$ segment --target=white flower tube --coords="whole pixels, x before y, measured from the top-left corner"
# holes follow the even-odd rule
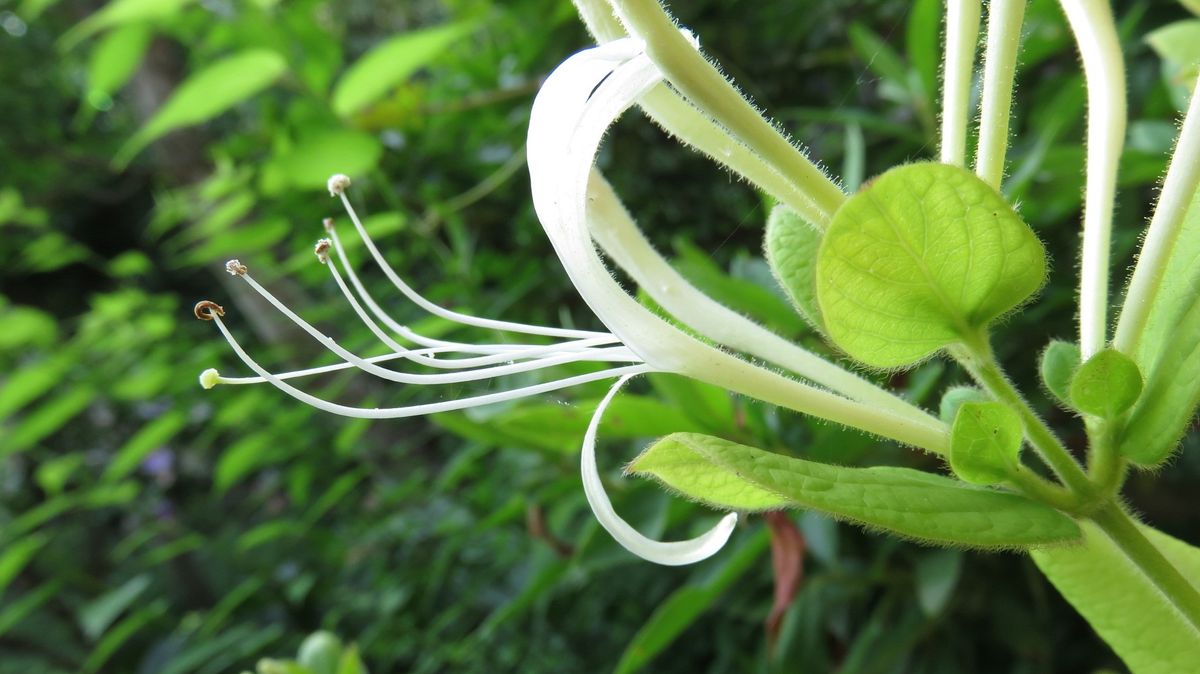
[[[585,301],[612,332],[653,369],[679,373],[775,404],[817,416],[939,453],[946,451],[946,430],[928,425],[924,420],[903,417],[821,390],[751,364],[693,339],[646,310],[617,284],[597,254],[586,223],[588,205],[587,185],[593,159],[604,131],[642,91],[656,83],[660,76],[644,56],[636,56],[614,70],[612,52],[628,53],[632,38],[607,44],[572,56],[548,78],[533,105],[528,150],[535,208],[565,268]]]

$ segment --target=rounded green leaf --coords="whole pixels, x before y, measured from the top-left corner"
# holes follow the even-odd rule
[[[1043,383],[1051,394],[1060,402],[1069,407],[1073,407],[1069,391],[1071,381],[1081,362],[1081,353],[1079,347],[1074,343],[1056,340],[1051,342],[1043,352],[1040,363],[1039,370]]]
[[[939,418],[948,425],[953,423],[961,406],[968,402],[984,402],[990,400],[989,395],[974,386],[956,386],[947,390],[942,396],[939,406]]]
[[[967,170],[945,164],[921,163],[894,168],[868,184],[837,210],[820,246],[817,262],[817,296],[827,331],[833,341],[855,359],[872,366],[890,368],[910,365],[945,347],[973,337],[990,322],[1020,305],[1041,287],[1046,275],[1045,254],[1040,240],[998,193]]]
[[[1070,382],[1070,398],[1077,409],[1088,414],[1106,418],[1112,418],[1130,408],[1137,400],[1142,390],[1143,380],[1138,367],[1130,358],[1115,350],[1107,349],[1097,353],[1081,365]]]
[[[285,186],[325,190],[330,176],[338,172],[352,176],[365,174],[376,167],[383,153],[383,145],[374,135],[354,130],[332,128],[319,131],[302,140],[286,151],[275,155],[263,168],[262,178],[264,185],[264,191],[275,192]]]
[[[821,240],[821,233],[816,227],[799,216],[796,212],[781,203],[773,208],[767,220],[765,240],[766,257],[773,273],[797,310],[811,326],[819,330],[823,329],[816,293],[816,259]]]
[[[288,69],[286,59],[270,49],[249,49],[221,59],[187,78],[147,123],[118,151],[115,163],[121,167],[150,143],[173,130],[201,123],[218,115],[269,86]]]
[[[339,666],[343,650],[342,641],[335,635],[326,631],[319,631],[311,634],[302,643],[297,654],[297,663],[316,674],[338,674]]]
[[[987,485],[1002,483],[1017,470],[1023,437],[1023,428],[1020,418],[1007,406],[997,402],[965,402],[960,408],[952,426],[949,457],[952,470],[958,477],[970,483]]]

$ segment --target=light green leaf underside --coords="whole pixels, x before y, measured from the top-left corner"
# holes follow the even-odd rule
[[[454,24],[427,29],[413,31],[394,37],[378,45],[349,67],[336,84],[332,96],[332,105],[335,112],[342,116],[352,115],[378,100],[422,67],[429,63],[451,44],[468,33],[473,27],[466,24]]]
[[[282,56],[268,49],[249,49],[224,58],[189,76],[145,125],[117,153],[116,164],[123,165],[150,143],[171,131],[204,122],[213,118],[269,86],[287,70],[287,63]]]
[[[1043,245],[998,192],[961,167],[922,162],[891,169],[855,194],[836,212],[822,242],[817,261],[817,292],[821,313],[831,339],[853,357],[869,365],[888,368],[910,365],[946,346],[971,338],[991,321],[1017,307],[1041,286],[1046,275]]]
[[[966,402],[984,402],[991,400],[989,396],[981,390],[972,386],[956,386],[947,390],[943,395],[939,404],[939,418],[945,423],[949,425],[953,424],[960,408]]]
[[[1173,340],[1167,341],[1141,396],[1131,412],[1118,446],[1121,454],[1142,465],[1153,466],[1165,460],[1176,447],[1189,427],[1200,399],[1200,321],[1200,302],[1195,302],[1176,327]]]
[[[813,225],[807,222],[791,209],[781,204],[774,207],[768,217],[765,238],[766,257],[773,273],[797,310],[812,327],[824,331],[816,294],[816,259],[821,240],[821,232]]]
[[[974,487],[953,479],[909,469],[888,467],[854,468],[821,464],[787,457],[705,435],[681,433],[663,438],[631,463],[628,472],[650,476],[687,496],[720,508],[767,509],[790,506],[815,510],[895,534],[932,543],[989,548],[1008,548],[1063,542],[1079,537],[1078,527],[1071,519],[1048,507],[1011,493]]]
[[[1128,357],[1114,350],[1106,349],[1095,354],[1079,367],[1072,380],[1070,388],[1070,397],[1076,408],[1085,413],[1106,418],[1112,418],[1128,409],[1134,404],[1143,388],[1143,380],[1136,364]]]
[[[954,473],[965,481],[977,484],[999,484],[1016,471],[1023,438],[1023,426],[1019,417],[1004,404],[996,402],[967,402],[961,406],[953,422],[949,458]]]
[[[1032,557],[1042,571],[1061,593],[1117,653],[1134,674],[1174,674],[1194,670],[1200,659],[1200,634],[1094,524],[1084,523],[1084,545],[1033,550]],[[1150,528],[1143,526],[1143,531],[1159,549],[1183,574],[1195,583],[1200,576],[1200,550]]]
[[[1042,354],[1039,368],[1039,372],[1043,382],[1049,392],[1062,404],[1071,407],[1070,394],[1070,384],[1075,372],[1079,367],[1081,360],[1081,352],[1077,344],[1056,340],[1051,342]]]

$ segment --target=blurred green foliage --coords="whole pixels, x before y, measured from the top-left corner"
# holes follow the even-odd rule
[[[375,425],[321,415],[265,387],[199,389],[195,377],[203,368],[235,363],[213,330],[191,318],[191,303],[206,297],[224,304],[240,337],[277,370],[317,362],[320,351],[222,273],[223,259],[236,255],[302,314],[357,350],[373,343],[310,254],[323,217],[335,213],[323,182],[335,170],[355,176],[355,197],[393,264],[435,301],[486,316],[595,327],[560,270],[529,206],[522,152],[531,95],[556,62],[589,42],[566,0],[410,0],[391,2],[308,0],[12,0],[0,3],[0,229],[0,672],[129,672],[324,671],[305,659],[304,635],[326,629],[343,636],[372,672],[633,671],[1049,672],[1118,667],[1117,660],[1021,556],[963,554],[884,539],[807,514],[795,520],[807,549],[800,588],[770,640],[763,626],[772,605],[771,533],[754,517],[720,556],[692,569],[661,569],[636,560],[615,545],[590,517],[577,477],[576,448],[602,384],[528,402]],[[720,3],[712,0],[673,7],[733,77],[851,188],[888,166],[933,154],[940,1]],[[631,114],[618,126],[601,161],[651,236],[702,289],[780,332],[822,349],[775,285],[759,253],[766,210],[762,199]],[[1040,300],[1006,326],[998,350],[1032,391],[1036,353],[1053,337],[1071,336],[1084,95],[1072,42],[1054,1],[1032,0],[1028,14],[1007,190],[1058,262]],[[677,431],[703,431],[824,462],[930,466],[927,458],[664,375],[616,401],[601,432],[618,456],[630,457],[647,439]],[[1150,51],[1142,37],[1188,15],[1174,3],[1120,2],[1118,12],[1129,57],[1131,120],[1114,241],[1117,259],[1129,259],[1174,135],[1181,65]],[[681,535],[712,520],[710,512],[618,475],[619,458],[605,459],[617,508],[645,532]],[[1156,527],[1194,541],[1200,528],[1189,499],[1200,467],[1187,451],[1148,490],[1135,479],[1129,497]],[[465,391],[386,386],[360,376],[323,380],[322,393],[368,405],[439,400]],[[929,408],[962,375],[932,362],[890,382]],[[449,327],[391,301],[400,318],[435,334]],[[1037,402],[1054,420],[1071,421],[1046,398]],[[341,656],[338,673],[356,671],[357,657]],[[262,659],[301,650],[296,662]]]

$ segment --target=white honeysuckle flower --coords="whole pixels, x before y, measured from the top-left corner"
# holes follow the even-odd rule
[[[595,458],[596,432],[605,409],[624,383],[637,374],[660,372],[680,374],[786,408],[813,415],[937,453],[946,453],[946,426],[912,404],[811,353],[711,299],[689,284],[651,247],[604,178],[592,165],[607,128],[644,93],[662,83],[662,75],[636,38],[622,38],[572,55],[545,80],[531,112],[527,151],[535,211],[579,295],[610,332],[530,325],[467,315],[445,309],[420,295],[394,271],[375,245],[347,196],[351,178],[340,174],[330,177],[328,188],[340,201],[367,251],[380,270],[407,299],[429,313],[461,325],[555,340],[551,344],[465,343],[423,336],[396,321],[371,296],[351,265],[332,220],[324,220],[328,238],[319,240],[314,251],[358,317],[389,352],[367,358],[346,349],[290,309],[251,276],[246,265],[231,259],[226,269],[341,360],[338,364],[272,374],[247,354],[223,322],[224,310],[210,301],[196,305],[196,316],[214,322],[237,356],[258,376],[226,378],[211,368],[200,375],[201,385],[269,383],[302,402],[344,416],[379,419],[407,417],[468,408],[527,397],[588,382],[618,378],[596,410],[582,442],[581,467],[586,497],[601,525],[632,553],[663,565],[689,564],[706,558],[723,546],[738,519],[730,513],[708,532],[688,541],[664,542],[647,539],[617,515],[605,493]],[[288,380],[351,368],[397,383],[434,385],[482,381],[579,362],[613,365],[595,371],[498,392],[395,408],[358,408],[327,401],[296,388]],[[645,308],[619,285],[597,251],[597,244],[671,315],[703,337],[740,354],[783,368],[803,379],[794,378],[697,339]],[[446,371],[432,374],[404,372],[379,366],[395,360]]]

